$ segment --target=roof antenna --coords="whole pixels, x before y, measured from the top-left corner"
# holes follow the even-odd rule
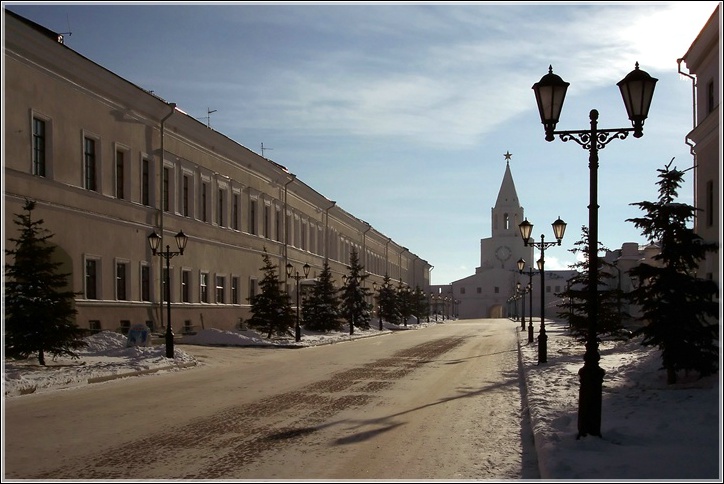
[[[265,148],[262,141],[261,146],[261,154],[263,158],[264,156],[264,151],[267,150],[274,150],[271,148]]]
[[[211,114],[218,111],[216,110],[211,110],[211,109],[207,107],[207,116],[203,117],[195,118],[196,119],[206,119],[207,121],[207,127],[210,128],[210,114]]]
[[[68,32],[62,32],[58,33],[58,43],[63,44],[64,44],[64,35],[68,34],[69,38],[72,34],[71,30],[70,32],[69,17],[67,13]]]

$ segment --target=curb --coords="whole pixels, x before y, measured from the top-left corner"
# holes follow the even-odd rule
[[[516,328],[518,348],[518,354],[519,374],[521,379],[524,392],[521,396],[530,421],[531,429],[531,433],[533,437],[534,447],[536,454],[536,460],[538,467],[539,479],[545,480],[551,478],[547,467],[542,463],[541,438],[535,430],[537,421],[537,417],[532,411],[528,399],[528,382],[526,377],[526,373],[524,369],[521,346],[521,332],[520,328]],[[527,343],[527,332],[525,334]]]
[[[376,334],[361,335],[354,337],[350,338],[338,339],[334,339],[327,341],[323,341],[313,345],[282,344],[280,345],[270,345],[270,347],[278,348],[291,349],[300,349],[325,345],[328,345],[353,341],[360,339],[363,339],[393,334],[394,330],[387,330],[385,331],[379,332]]]
[[[87,383],[89,384],[105,382],[117,379],[142,375],[155,373],[160,371],[171,370],[177,368],[181,369],[196,366],[198,362],[191,362],[187,363],[183,363],[155,368],[115,374],[98,377],[88,378]]]

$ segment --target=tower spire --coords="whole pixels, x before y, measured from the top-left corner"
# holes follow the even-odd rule
[[[504,155],[506,162],[506,168],[496,202],[496,207],[513,207],[517,208],[519,205],[517,194],[510,169],[509,162],[512,156],[512,154],[507,151]]]
[[[504,155],[506,162],[507,165],[509,165],[509,162],[512,156],[512,154],[507,150],[505,154]]]

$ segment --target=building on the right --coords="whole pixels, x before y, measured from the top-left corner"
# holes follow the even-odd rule
[[[722,158],[720,135],[721,51],[720,35],[721,21],[721,3],[719,3],[709,19],[684,56],[678,60],[680,73],[692,79],[693,86],[692,91],[693,129],[686,135],[686,143],[690,146],[694,161],[694,205],[698,210],[694,222],[694,231],[707,242],[715,242],[720,247],[720,218],[721,214],[720,181],[720,173]],[[720,251],[707,254],[707,258],[699,265],[699,277],[713,279],[720,287]],[[682,71],[682,62],[685,63],[688,73]]]
[[[657,267],[661,264],[654,259],[660,252],[660,246],[656,244],[648,244],[642,246],[635,242],[625,242],[619,249],[607,250],[601,258],[607,263],[600,269],[609,276],[603,282],[609,290],[618,290],[621,296],[637,289],[640,284],[639,280],[630,276],[629,271],[633,268],[643,263]],[[639,319],[642,315],[640,307],[631,304],[628,298],[620,297],[618,301],[618,313],[624,327],[632,330],[641,326]]]

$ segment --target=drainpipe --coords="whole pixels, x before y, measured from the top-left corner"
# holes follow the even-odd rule
[[[693,115],[692,124],[692,129],[696,127],[696,77],[682,71],[681,68],[681,63],[685,60],[682,58],[677,59],[678,69],[678,73],[685,76],[690,78],[692,81],[692,117]],[[690,145],[687,138],[686,143]]]
[[[416,281],[416,261],[419,260],[419,256],[412,254],[415,257],[412,262],[412,267],[413,271],[412,278],[412,285],[413,283],[416,287],[417,286]]]
[[[366,233],[372,228],[370,224],[366,222],[364,223],[367,225],[367,229],[363,232],[363,242],[362,246],[363,256],[363,264],[366,268],[367,264],[366,241]]]
[[[388,250],[388,246],[392,238],[388,238],[388,239],[385,246],[385,261],[386,259],[385,268],[385,275],[389,277],[389,263]]]
[[[284,269],[289,262],[288,259],[288,242],[287,203],[288,185],[292,183],[296,179],[296,175],[290,173],[291,178],[284,185],[284,211],[283,215],[284,237]],[[282,271],[285,276],[285,282],[287,281],[286,268]]]
[[[696,77],[682,71],[681,68],[681,64],[684,59],[682,58],[677,59],[678,69],[678,73],[690,78],[692,81],[692,130],[696,128],[697,117],[696,94]],[[697,157],[693,146],[688,137],[685,137],[685,142],[690,148],[690,153],[693,157],[693,161],[694,175],[693,173],[694,194],[698,193],[697,179],[698,181],[697,172],[697,165],[696,161]],[[694,224],[696,225],[697,222],[695,217]]]
[[[160,178],[159,176],[160,184],[159,196],[160,194],[159,215],[158,219],[160,235],[162,239],[160,246],[163,247],[164,227],[164,208],[163,191],[165,174],[164,167],[164,161],[165,149],[164,144],[165,124],[166,120],[172,116],[176,109],[176,103],[168,103],[171,110],[165,117],[161,119],[160,126]],[[163,289],[164,277],[159,277],[159,310],[161,325],[162,329],[164,327],[163,316],[163,306],[165,294]],[[163,275],[164,267],[164,259],[159,256],[159,274]],[[170,294],[170,287],[168,289]]]
[[[328,263],[328,234],[329,228],[328,230],[329,210],[336,205],[336,201],[330,201],[331,205],[325,209],[325,223],[324,246],[325,244],[324,251],[324,258],[325,264]]]
[[[367,264],[366,242],[366,233],[372,228],[370,224],[366,222],[363,222],[367,225],[367,229],[363,232],[362,257],[363,265],[366,274],[367,272],[368,274],[367,268],[366,270]]]
[[[409,250],[405,247],[404,246],[400,252],[398,260],[400,261],[398,262],[399,268],[399,280],[402,281],[402,263],[401,265],[402,254]]]

